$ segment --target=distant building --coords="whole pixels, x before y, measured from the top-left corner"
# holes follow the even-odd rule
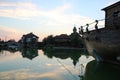
[[[115,29],[120,28],[120,1],[107,7],[101,10],[104,10],[105,12],[105,28],[108,29]]]
[[[59,46],[70,47],[83,47],[83,43],[81,37],[77,31],[76,27],[74,25],[73,31],[70,35],[64,34],[59,35],[54,37],[55,44],[54,42],[55,46]]]
[[[54,38],[56,42],[66,42],[70,41],[70,37],[66,34],[63,34],[59,35],[54,37]]]
[[[76,27],[74,25],[73,32],[72,34],[71,32],[70,38],[71,42],[71,46],[76,47],[83,47],[83,44],[82,39],[78,32],[77,31]]]
[[[22,36],[21,41],[20,39],[20,44],[21,42],[22,46],[29,47],[36,47],[38,42],[38,38],[40,37],[38,37],[32,33],[28,33],[28,34]]]
[[[69,36],[66,34],[60,34],[62,35],[58,35],[54,37],[55,42],[55,46],[69,46],[70,42],[71,41]]]
[[[80,39],[80,36],[78,32],[77,31],[76,27],[74,25],[73,32],[72,34],[71,32],[70,38],[72,38],[79,37]]]

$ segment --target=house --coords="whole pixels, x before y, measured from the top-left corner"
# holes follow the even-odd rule
[[[40,37],[38,37],[31,32],[32,33],[29,33],[25,35],[23,35],[20,41],[20,43],[23,45],[21,46],[30,47],[37,47],[38,39]]]
[[[104,8],[105,9],[101,9],[105,11],[105,28],[108,29],[116,29],[120,28],[120,1],[118,2],[113,4],[109,6]]]
[[[77,31],[76,27],[74,25],[73,31],[70,35],[64,34],[59,35],[54,37],[55,45],[56,46],[70,47],[83,47],[83,44],[82,39],[78,32]]]
[[[58,35],[54,37],[55,41],[58,42],[65,42],[70,41],[70,37],[66,34],[60,34],[62,35]]]
[[[69,36],[66,34],[60,34],[62,35],[58,35],[54,37],[55,42],[55,46],[68,46],[70,42],[71,41]]]

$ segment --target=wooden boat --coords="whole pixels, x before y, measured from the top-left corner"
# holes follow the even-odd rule
[[[87,23],[86,32],[82,32],[81,30],[81,34],[85,43],[87,49],[90,54],[98,61],[109,61],[107,62],[115,61],[119,62],[120,60],[120,1],[103,9],[104,10],[106,11],[105,26],[105,28],[99,29],[98,28],[98,21],[96,21],[95,28],[95,30],[89,31],[88,29],[89,25]]]
[[[116,61],[120,60],[120,30],[105,30],[101,29],[99,33],[95,31],[91,31],[89,34],[85,33],[84,36],[84,41],[86,45],[88,51],[91,55],[95,57],[97,61],[114,61],[112,60]]]

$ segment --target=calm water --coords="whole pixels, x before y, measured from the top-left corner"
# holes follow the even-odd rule
[[[93,80],[95,79],[90,79],[89,76],[88,75],[89,71],[93,69],[89,69],[92,66],[90,65],[95,65],[95,62],[93,57],[88,55],[85,51],[66,50],[35,50],[27,49],[23,49],[19,51],[17,51],[11,50],[13,51],[4,50],[0,51],[0,80],[83,80],[81,75],[83,75],[86,67],[88,67],[88,68],[88,71],[84,74],[88,77],[85,79],[86,80]],[[93,66],[92,68],[94,68]]]

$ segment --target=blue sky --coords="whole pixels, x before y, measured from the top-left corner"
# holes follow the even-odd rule
[[[103,19],[104,17],[104,11],[101,11],[101,9],[105,7],[118,1],[120,0],[117,0],[78,0],[0,0],[0,38],[8,40],[8,39],[12,39],[19,40],[23,34],[28,34],[26,33],[32,32],[38,36],[39,36],[39,40],[41,40],[45,37],[49,35],[52,35],[67,34],[69,35],[71,33],[74,26],[74,24],[75,24],[77,28],[82,25],[85,25],[86,23],[90,23],[97,19]]]

